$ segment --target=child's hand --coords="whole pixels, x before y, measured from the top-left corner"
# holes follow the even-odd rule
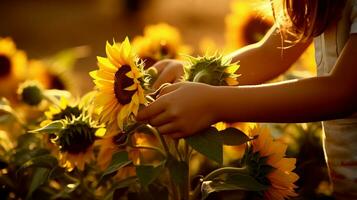
[[[217,121],[215,114],[215,110],[217,110],[215,102],[215,89],[216,87],[200,83],[182,82],[164,87],[160,92],[156,101],[152,103],[147,107],[139,111],[137,118],[139,121],[148,120],[150,124],[158,128],[159,132],[162,134],[169,134],[174,138],[184,137],[195,133],[209,126]]]
[[[158,89],[163,83],[171,83],[178,82],[182,77],[184,75],[183,64],[181,61],[170,59],[167,59],[159,61],[151,67],[155,68],[158,72],[158,77],[153,86],[154,89]]]

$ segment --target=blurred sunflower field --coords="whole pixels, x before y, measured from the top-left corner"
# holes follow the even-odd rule
[[[158,73],[150,67],[158,61],[166,59],[177,59],[185,62],[183,81],[199,82],[219,86],[234,86],[239,84],[239,63],[232,63],[225,55],[244,46],[258,42],[274,23],[268,1],[246,1],[242,0],[206,1],[111,0],[99,1],[24,1],[5,1],[0,7],[0,22],[5,25],[0,28],[0,199],[8,200],[17,199],[37,200],[58,199],[62,200],[81,199],[89,200],[110,199],[116,200],[157,199],[161,200],[232,199],[333,199],[322,148],[322,132],[320,123],[296,124],[218,123],[196,135],[176,140],[162,135],[147,123],[135,120],[139,109],[151,103],[157,97],[152,86]],[[311,46],[285,75],[272,81],[302,78],[315,75],[313,46]]]

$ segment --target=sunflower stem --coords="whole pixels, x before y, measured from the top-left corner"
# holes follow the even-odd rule
[[[133,148],[145,149],[149,150],[153,150],[158,152],[165,157],[166,157],[166,153],[164,152],[159,148],[153,146],[141,145],[134,145]]]
[[[170,154],[170,152],[164,137],[153,127],[152,126],[148,126],[156,137],[159,139],[161,144],[165,151],[166,155],[167,158]]]
[[[203,182],[204,181],[210,180],[222,174],[223,173],[234,173],[247,174],[249,173],[249,169],[246,167],[236,168],[238,167],[223,167],[218,169],[217,169],[208,174],[207,176],[203,178]]]
[[[201,190],[201,184],[197,184],[197,185],[191,194],[190,193],[189,200],[194,200],[198,199],[198,197],[201,191],[200,188]]]

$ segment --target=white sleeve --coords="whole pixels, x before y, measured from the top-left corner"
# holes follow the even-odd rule
[[[351,25],[350,32],[351,34],[356,33],[357,33],[357,0],[353,0],[352,3],[352,8],[350,17],[351,21]]]

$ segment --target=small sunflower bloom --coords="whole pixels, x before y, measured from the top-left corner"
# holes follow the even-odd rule
[[[248,133],[253,136],[258,138],[250,142],[250,147],[248,147],[243,159],[244,166],[248,168],[252,176],[254,176],[260,183],[269,185],[268,189],[264,191],[264,199],[271,200],[282,200],[298,196],[294,190],[297,187],[294,183],[298,180],[299,176],[295,173],[291,171],[295,170],[296,158],[286,158],[285,153],[287,149],[287,145],[273,139],[268,128],[256,126]]]
[[[39,60],[30,60],[28,66],[28,77],[35,80],[39,81],[46,89],[55,89],[64,90],[69,88],[67,77],[64,76],[64,74],[53,68],[52,68],[43,61]]]
[[[16,99],[16,89],[19,83],[24,80],[24,76],[26,71],[26,67],[27,61],[26,55],[23,51],[17,50],[14,42],[9,38],[0,38],[0,85],[6,85],[6,87],[0,87],[0,96],[4,96],[10,99]]]
[[[189,63],[185,67],[185,81],[199,82],[219,86],[231,86],[238,85],[237,77],[240,77],[236,73],[239,67],[238,63],[231,63],[231,60],[225,58],[221,56],[206,56],[202,57],[194,58],[196,57],[190,57]]]
[[[99,69],[89,73],[94,80],[94,82],[98,91],[95,97],[94,105],[99,107],[100,111],[100,121],[110,125],[115,124],[121,129],[123,130],[124,124],[128,123],[128,119],[133,115],[136,116],[139,110],[139,106],[147,103],[145,96],[145,91],[146,83],[144,76],[143,67],[137,56],[132,49],[128,39],[127,38],[120,44],[112,44],[107,43],[106,50],[107,58],[98,57],[98,61]]]
[[[128,151],[129,155],[129,159],[133,161],[134,164],[138,164],[140,162],[139,160],[140,154],[139,150],[133,149],[129,150],[125,143],[127,143],[129,138],[127,134],[123,132],[120,132],[116,133],[111,133],[107,134],[96,141],[96,145],[99,147],[99,151],[97,161],[97,163],[101,170],[105,170],[110,164],[111,163],[113,154],[120,151]],[[115,176],[117,179],[121,180],[136,175],[135,167],[131,166],[126,166],[119,170]]]
[[[225,35],[228,46],[227,49],[232,50],[251,44],[258,42],[262,39],[268,30],[272,27],[274,22],[272,14],[266,12],[266,9],[258,9],[254,3],[246,1],[236,0],[232,2],[231,8],[232,12],[225,18],[226,28],[226,35]]]

